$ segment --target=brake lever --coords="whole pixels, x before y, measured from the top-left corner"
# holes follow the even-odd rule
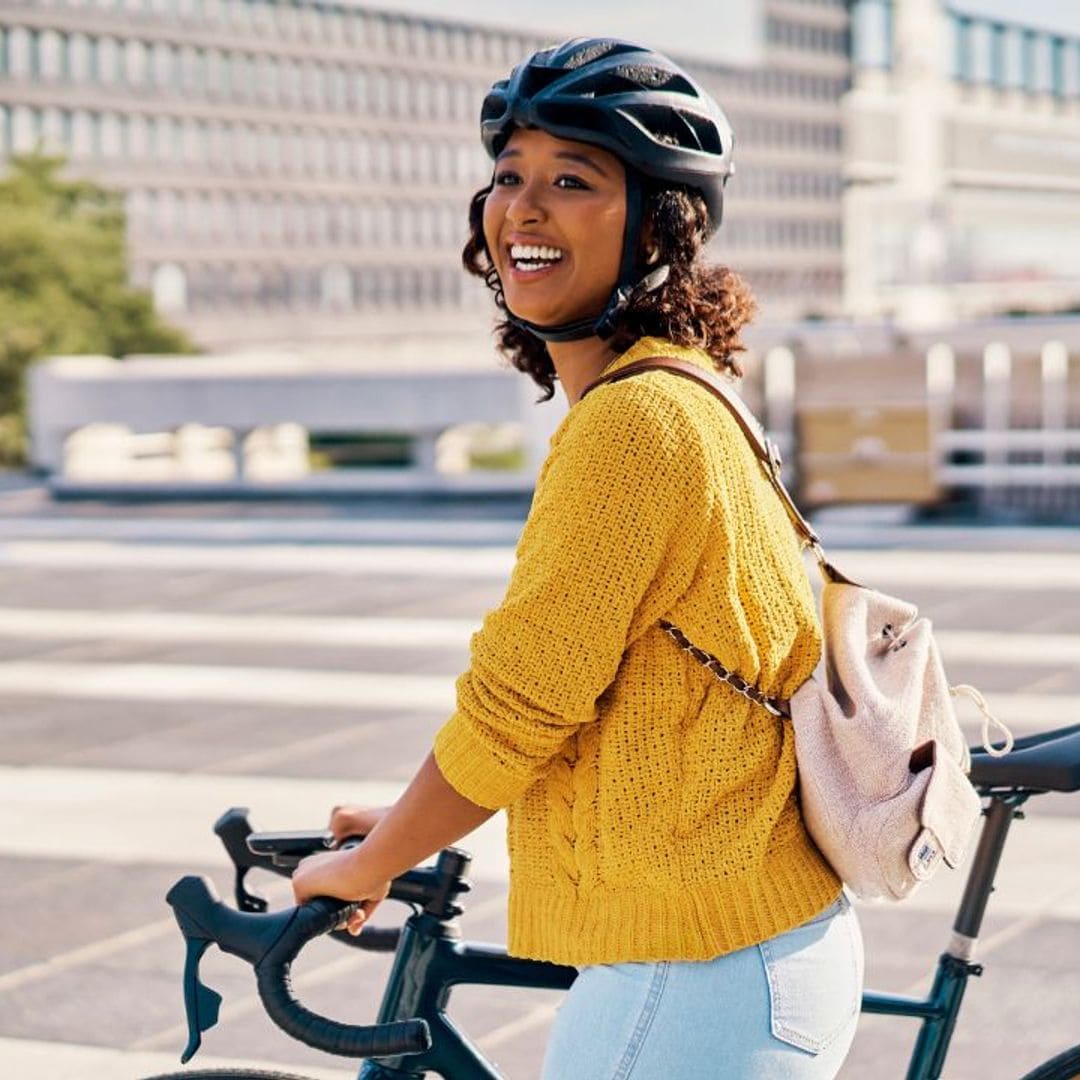
[[[202,982],[199,972],[200,960],[211,943],[216,943],[223,949],[254,963],[282,932],[288,921],[288,912],[266,917],[268,922],[257,924],[257,933],[249,934],[242,947],[224,945],[218,940],[223,928],[241,927],[244,916],[231,912],[218,902],[207,879],[188,875],[177,882],[168,892],[166,900],[172,906],[185,943],[185,962],[183,980],[185,1009],[188,1029],[188,1041],[180,1062],[185,1065],[200,1047],[202,1033],[215,1026],[219,1018],[222,996]]]
[[[247,871],[253,867],[273,868],[270,859],[254,854],[247,847],[246,839],[253,831],[248,818],[249,809],[245,807],[234,807],[222,814],[213,826],[213,831],[221,840],[233,864],[235,872],[234,894],[238,909],[245,912],[264,913],[268,908],[268,903],[264,898],[248,891],[245,885]]]
[[[212,942],[224,952],[242,958],[254,968],[259,996],[270,1018],[287,1033],[313,1047],[347,1057],[393,1057],[424,1052],[432,1045],[427,1023],[420,1019],[363,1026],[345,1024],[311,1012],[296,999],[291,987],[290,968],[299,951],[315,937],[343,924],[361,905],[319,896],[302,905],[270,914],[242,913],[231,909],[218,899],[209,878],[188,875],[176,882],[167,894],[185,943],[184,993],[188,1040],[181,1059],[185,1065],[200,1047],[202,1034],[218,1022],[222,996],[200,981],[199,961]]]

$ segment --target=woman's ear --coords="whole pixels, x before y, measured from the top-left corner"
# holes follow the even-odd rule
[[[640,246],[641,255],[646,265],[654,265],[659,261],[660,255],[659,248],[655,241],[655,230],[652,216],[650,214],[642,223]]]

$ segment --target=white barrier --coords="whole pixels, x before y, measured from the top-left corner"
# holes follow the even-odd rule
[[[129,490],[166,484],[172,492],[290,490],[301,492],[436,491],[528,493],[549,447],[549,439],[567,410],[561,396],[537,406],[538,388],[523,374],[503,370],[396,373],[274,359],[146,357],[119,361],[104,357],[55,357],[33,366],[29,379],[30,458],[32,466],[49,474],[54,490],[76,492],[82,488]],[[306,432],[405,435],[411,438],[411,464],[406,467],[309,471]],[[462,456],[437,449],[443,432],[463,424],[519,425],[525,464],[520,470],[446,471]]]
[[[215,491],[304,493],[391,492],[529,493],[567,406],[562,394],[538,406],[539,390],[527,376],[507,369],[392,371],[261,357],[134,358],[58,357],[33,366],[28,383],[32,465],[49,474],[54,490],[165,488],[171,493]],[[1023,488],[1080,492],[1080,428],[1069,424],[1070,356],[1064,340],[1034,340],[1038,327],[986,327],[978,344],[972,327],[960,327],[945,340],[910,340],[905,347],[914,365],[916,396],[943,421],[933,427],[932,470],[941,490],[977,490],[981,497]],[[746,390],[793,471],[797,471],[796,415],[808,393],[819,405],[835,394],[843,401],[889,404],[889,389],[875,388],[877,376],[859,357],[863,345],[884,356],[884,335],[808,325],[762,337],[751,346],[758,359]],[[394,433],[411,438],[411,466],[309,471],[306,433]],[[492,452],[505,451],[517,426],[526,464],[520,470],[464,469],[477,425],[487,425]],[[1068,338],[1077,326],[1053,327]],[[1038,354],[1038,386],[1032,384]],[[967,381],[958,388],[959,368]]]

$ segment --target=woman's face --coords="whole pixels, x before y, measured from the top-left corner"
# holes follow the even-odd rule
[[[493,187],[485,202],[483,222],[485,242],[501,281],[507,306],[515,316],[540,325],[554,325],[601,313],[617,281],[621,258],[626,211],[625,172],[621,161],[608,151],[585,143],[561,139],[537,129],[517,129],[495,163]]]

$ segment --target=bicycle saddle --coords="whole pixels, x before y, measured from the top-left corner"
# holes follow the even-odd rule
[[[971,783],[980,788],[1003,788],[1012,787],[1043,791],[1072,792],[1080,790],[1080,723],[1069,727],[1036,734],[1017,740],[1008,756],[995,758],[984,752],[972,750]]]

